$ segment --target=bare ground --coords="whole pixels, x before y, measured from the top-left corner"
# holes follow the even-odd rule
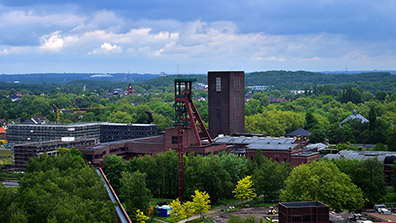
[[[212,218],[212,220],[218,223],[226,223],[231,216],[232,215],[236,215],[245,218],[250,215],[255,217],[257,223],[259,221],[261,217],[265,220],[265,217],[273,217],[273,219],[278,219],[278,215],[277,214],[273,215],[268,215],[268,213],[269,207],[245,207],[247,208],[242,208],[236,211],[229,212],[223,213],[219,212],[208,215]],[[277,211],[277,207],[273,207],[276,209]]]

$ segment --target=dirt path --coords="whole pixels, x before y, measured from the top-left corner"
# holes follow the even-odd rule
[[[226,207],[238,205],[243,203],[245,202],[236,202],[236,203],[225,205],[227,206],[222,206],[211,210],[203,215],[206,217],[211,216],[219,213],[216,212],[220,212],[223,209],[228,208]],[[198,215],[192,215],[194,216],[187,218],[189,219],[185,219],[178,222],[180,223],[185,223],[185,222],[200,218],[202,216]]]

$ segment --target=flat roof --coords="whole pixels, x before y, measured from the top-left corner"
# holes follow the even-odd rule
[[[100,122],[90,122],[86,123],[82,123],[64,124],[11,124],[8,126],[17,126],[36,127],[66,127],[64,128],[77,127],[90,126],[99,125],[103,125],[112,126],[110,125],[117,126],[140,126],[145,127],[152,126],[156,126],[156,124],[137,124],[119,123]]]
[[[114,145],[131,142],[136,142],[144,144],[164,144],[164,142],[143,141],[139,141],[141,140],[148,139],[158,138],[162,137],[162,135],[158,135],[154,136],[144,137],[139,138],[129,139],[117,141],[108,142],[104,143],[101,143],[92,147],[84,149],[87,150],[96,150],[104,147],[110,145]]]
[[[156,124],[136,124],[120,123],[102,123],[99,125],[114,126],[139,126],[137,127],[141,126],[142,127],[157,126]]]
[[[289,208],[309,207],[328,207],[328,206],[324,204],[319,201],[306,201],[302,202],[283,202],[279,203],[279,204]]]
[[[30,142],[18,144],[15,144],[16,147],[27,146],[43,145],[44,146],[50,145],[63,144],[69,144],[83,142],[92,141],[96,141],[96,139],[94,138],[76,138],[72,141],[67,141],[57,140],[53,140],[37,142]]]
[[[76,127],[91,126],[105,124],[101,122],[93,122],[91,123],[82,123],[64,124],[10,124],[9,127],[14,126],[18,126],[35,127],[66,127],[64,128]]]

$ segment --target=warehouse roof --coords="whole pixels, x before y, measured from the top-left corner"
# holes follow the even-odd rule
[[[303,157],[307,157],[319,154],[319,152],[302,152],[300,153],[292,154],[292,156]]]
[[[296,138],[284,137],[259,137],[255,136],[251,137],[239,136],[230,136],[220,135],[214,139],[214,142],[218,144],[241,144],[245,145],[254,144],[291,144],[295,142]]]
[[[251,149],[266,150],[289,150],[298,145],[294,144],[267,144],[255,143],[253,144],[248,145],[247,149]]]
[[[353,159],[364,160],[372,158],[376,158],[383,163],[387,156],[388,157],[395,156],[396,158],[396,152],[375,151],[364,151],[346,150],[342,150],[335,154],[329,154],[325,156],[325,158],[332,159],[339,159],[343,157],[343,158],[348,159]]]

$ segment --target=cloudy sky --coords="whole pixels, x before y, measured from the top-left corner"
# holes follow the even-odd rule
[[[182,1],[146,0],[142,1],[126,0],[73,0],[67,1],[45,0],[0,0],[0,73],[73,72],[86,72],[177,73],[178,63],[181,73],[205,73],[209,70],[242,70],[246,71],[285,70],[333,71],[352,70],[396,70],[396,0],[218,0]]]

